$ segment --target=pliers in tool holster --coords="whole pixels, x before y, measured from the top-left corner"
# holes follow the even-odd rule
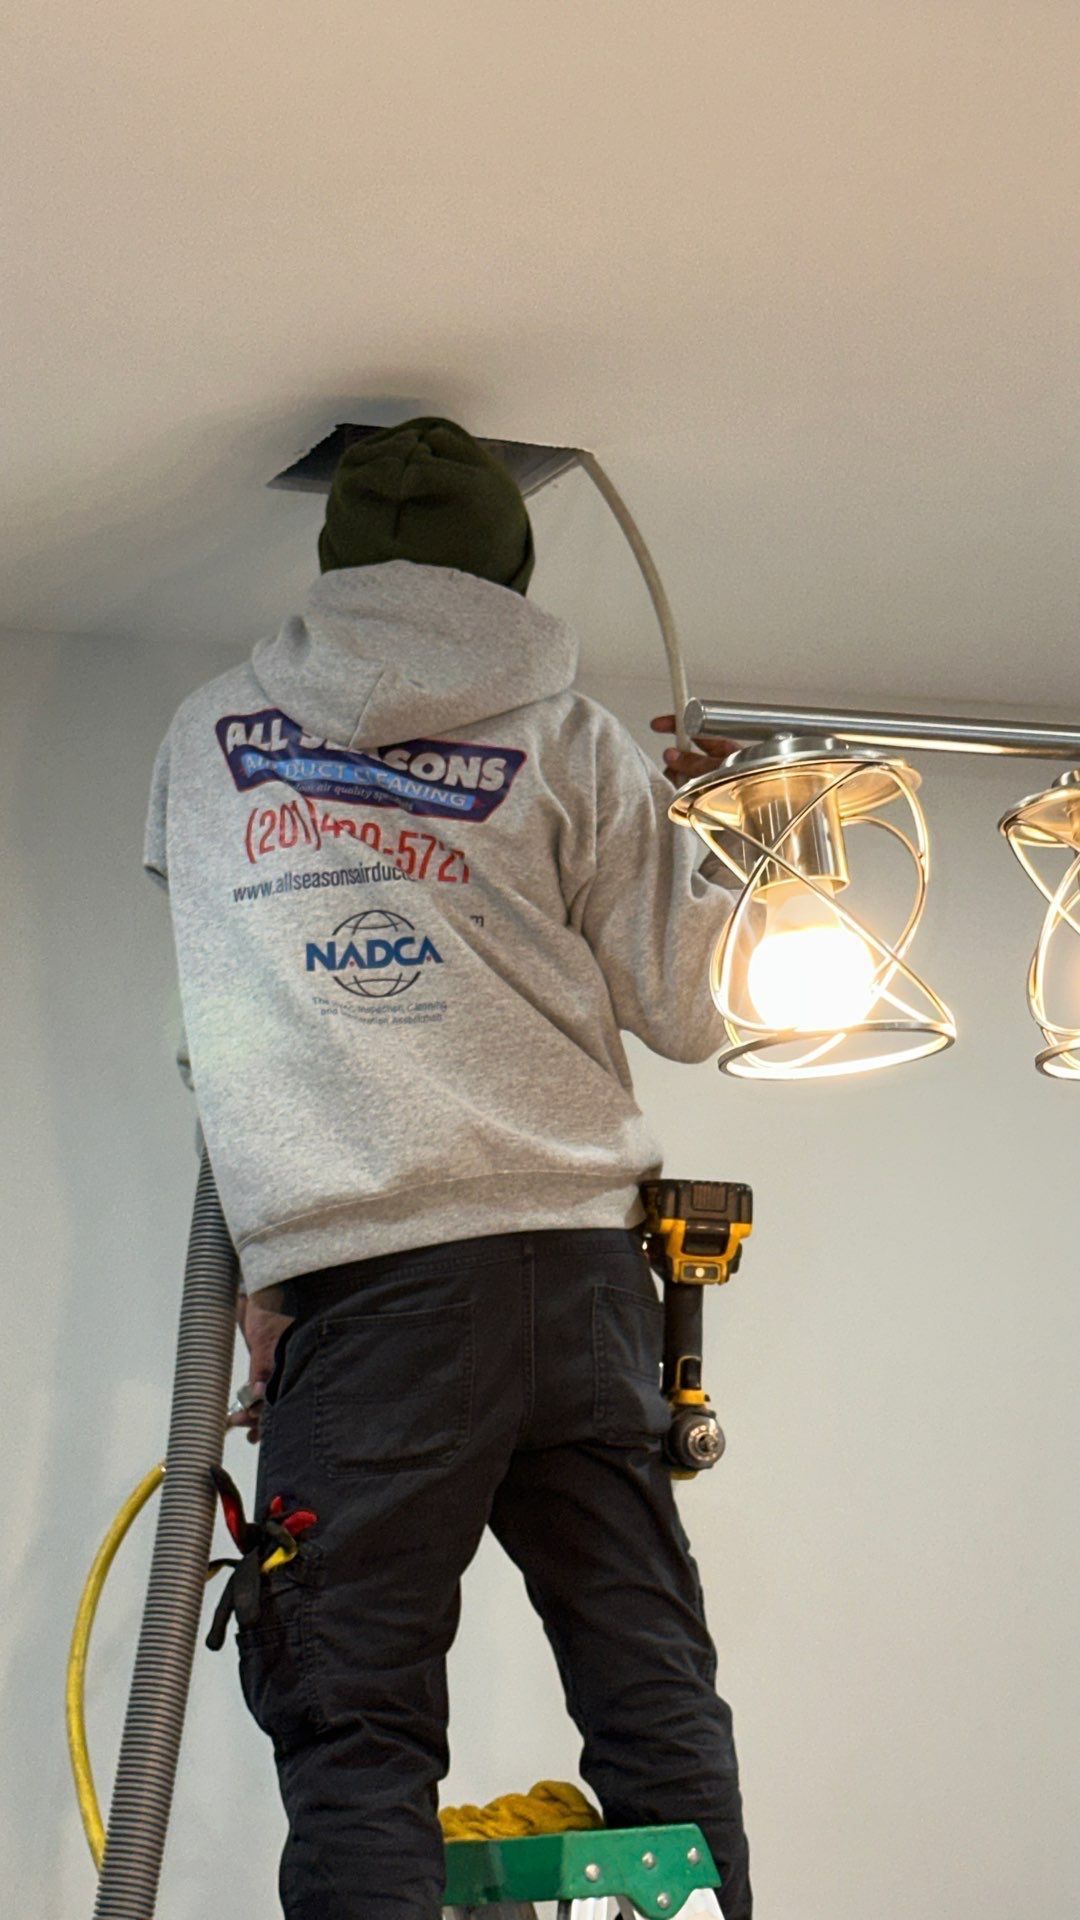
[[[296,1557],[300,1550],[299,1538],[318,1521],[316,1513],[300,1507],[286,1512],[283,1497],[277,1494],[270,1502],[265,1520],[250,1523],[245,1517],[241,1494],[228,1473],[220,1466],[211,1466],[211,1474],[222,1505],[225,1521],[241,1557],[215,1559],[209,1564],[208,1579],[225,1567],[233,1569],[216,1607],[206,1641],[207,1647],[216,1651],[223,1645],[229,1620],[234,1613],[239,1626],[255,1625],[260,1618],[263,1594],[262,1581],[265,1575]]]

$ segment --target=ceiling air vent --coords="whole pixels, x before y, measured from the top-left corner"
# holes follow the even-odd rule
[[[344,423],[338,425],[312,448],[267,483],[271,487],[327,494],[339,460],[349,446],[384,430],[384,426]],[[475,436],[480,445],[501,460],[510,471],[526,498],[580,463],[581,450]]]

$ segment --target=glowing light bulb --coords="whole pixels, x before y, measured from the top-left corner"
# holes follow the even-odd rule
[[[748,963],[746,988],[761,1020],[774,1029],[809,1032],[845,1030],[866,1020],[875,999],[876,959],[864,939],[841,923],[818,918],[814,924],[785,925],[779,915],[754,948]]]

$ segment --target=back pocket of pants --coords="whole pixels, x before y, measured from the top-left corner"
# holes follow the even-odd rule
[[[601,1285],[593,1290],[593,1335],[595,1378],[595,1417],[598,1436],[605,1440],[632,1441],[664,1434],[669,1424],[669,1411],[661,1391],[660,1377],[663,1336],[663,1310],[659,1300],[620,1287]]]
[[[471,1432],[474,1355],[471,1304],[460,1303],[427,1311],[341,1315],[324,1320],[319,1327],[316,1361],[314,1451],[321,1465],[332,1475],[444,1466],[463,1448]]]

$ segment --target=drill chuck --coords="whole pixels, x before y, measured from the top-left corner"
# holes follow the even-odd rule
[[[675,1408],[664,1445],[666,1457],[673,1469],[680,1473],[691,1474],[708,1469],[715,1465],[725,1451],[726,1439],[713,1410],[707,1403]]]

